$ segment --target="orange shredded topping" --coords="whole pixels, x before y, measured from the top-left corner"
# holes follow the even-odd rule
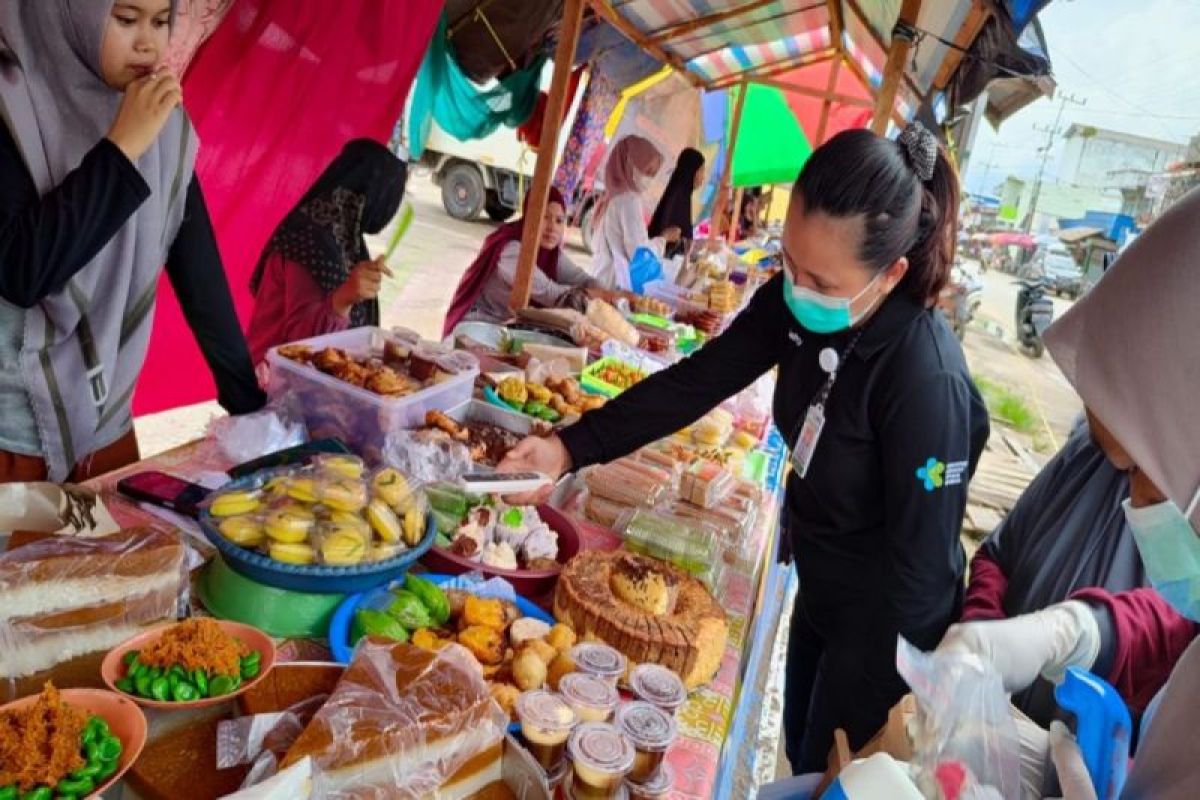
[[[139,652],[139,661],[150,666],[168,669],[177,664],[189,671],[203,667],[209,674],[236,675],[240,672],[240,658],[249,652],[247,646],[239,640],[224,632],[216,621],[206,618],[191,618],[171,628],[156,641]]]
[[[90,715],[85,711],[66,704],[52,683],[47,682],[35,703],[22,709],[0,713],[0,787],[16,784],[22,792],[28,791],[39,785],[55,786],[69,773],[84,766],[86,762],[81,753],[83,731]]]

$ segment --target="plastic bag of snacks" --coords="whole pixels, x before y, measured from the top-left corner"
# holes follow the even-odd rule
[[[345,566],[390,559],[417,545],[425,534],[427,502],[417,483],[395,468],[367,471],[361,459],[347,455],[322,456],[308,466],[266,471],[255,476],[249,486],[217,493],[205,503],[218,533],[236,545],[258,551],[282,563]]]
[[[456,481],[464,474],[472,471],[472,462],[469,448],[465,444],[434,435],[425,430],[393,430],[387,436],[382,454],[384,462],[421,483],[430,483],[438,481]]]
[[[293,395],[285,395],[259,412],[237,416],[215,417],[208,426],[208,436],[215,440],[222,453],[235,463],[242,464],[272,453],[305,443],[309,438],[302,414],[293,405]]]

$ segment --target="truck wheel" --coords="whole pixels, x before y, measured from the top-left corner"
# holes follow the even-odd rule
[[[580,218],[580,224],[582,243],[584,248],[589,254],[594,253],[593,246],[593,233],[594,211],[595,207],[593,203],[585,209]]]
[[[472,164],[460,162],[450,167],[443,175],[442,184],[442,197],[443,205],[447,213],[457,219],[470,221],[477,217],[485,205],[486,193],[482,176],[477,168]]]
[[[496,222],[501,223],[506,221],[513,216],[515,210],[504,205],[499,199],[495,191],[488,191],[485,203],[485,212],[490,219]]]

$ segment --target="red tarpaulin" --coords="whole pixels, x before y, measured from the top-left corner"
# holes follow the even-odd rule
[[[869,126],[873,112],[871,107],[832,102],[822,141],[818,141],[817,137],[824,100],[819,98],[790,91],[781,85],[788,103],[796,116],[814,149],[842,130]],[[776,77],[780,84],[787,84],[824,92],[828,86],[829,74],[835,62],[822,62],[803,67]],[[843,64],[839,69],[834,92],[873,103],[872,97],[852,71]]]
[[[253,305],[247,286],[255,262],[274,227],[347,140],[362,136],[388,141],[440,14],[442,0],[341,0],[336,3],[287,0],[239,0],[192,63],[184,81],[185,104],[196,125],[201,144],[197,168],[222,253],[225,269],[243,325],[248,321]],[[216,389],[168,283],[162,280],[150,352],[135,399],[135,413],[142,414],[214,398]]]

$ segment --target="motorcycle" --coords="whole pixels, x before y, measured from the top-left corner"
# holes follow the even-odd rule
[[[1044,352],[1043,334],[1053,320],[1053,302],[1046,292],[1046,283],[1041,277],[1033,277],[1018,281],[1019,290],[1016,297],[1015,322],[1017,343],[1022,353],[1032,358],[1040,358]]]
[[[980,280],[956,263],[951,272],[950,282],[942,292],[938,303],[951,326],[952,330],[960,341],[964,340],[966,327],[974,318],[982,302],[982,294],[983,286]]]

